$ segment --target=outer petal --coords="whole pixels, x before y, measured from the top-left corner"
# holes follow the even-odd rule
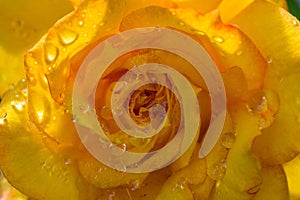
[[[226,159],[226,164],[227,168],[225,176],[216,184],[215,192],[211,198],[215,200],[222,199],[237,199],[241,200],[252,199],[254,196],[255,192],[256,191],[252,192],[253,188],[259,188],[261,181],[261,177],[260,166],[258,161],[251,151],[251,145],[252,141],[255,136],[260,134],[258,126],[259,117],[252,114],[248,112],[245,106],[237,106],[232,113],[233,122],[235,127],[236,138],[235,142],[230,150]]]
[[[46,0],[41,3],[35,0],[27,1],[18,0],[20,1],[1,1],[0,4],[0,69],[1,72],[0,77],[0,96],[8,89],[10,85],[25,77],[25,74],[23,68],[23,55],[25,51],[33,46],[54,22],[72,10],[72,6],[65,0],[61,1],[57,0],[52,1]]]
[[[87,45],[92,43],[99,39],[114,33],[118,33],[118,25],[125,14],[136,8],[154,4],[169,5],[168,1],[156,1],[150,2],[145,0],[137,2],[136,1],[118,0],[102,0],[98,1],[87,1],[83,3],[73,12],[66,16],[52,27],[44,38],[31,50],[25,54],[25,66],[27,78],[29,82],[29,105],[30,117],[39,128],[43,129],[46,124],[50,126],[55,123],[53,119],[46,118],[46,116],[41,118],[38,114],[46,109],[53,112],[58,111],[59,107],[57,103],[61,104],[65,103],[65,98],[71,98],[72,82],[68,83],[69,79],[76,71],[78,66],[72,65],[73,69],[71,71],[71,64],[70,59],[80,51],[84,49]],[[70,88],[66,93],[67,82]],[[51,136],[56,139],[59,136]]]
[[[44,143],[42,134],[28,118],[27,112],[26,93],[26,83],[22,81],[17,85],[15,89],[7,92],[0,106],[1,114],[5,113],[5,117],[0,117],[0,166],[3,173],[12,185],[28,196],[40,199],[54,199],[95,199],[99,192],[82,179],[76,167],[76,163],[70,155],[54,152],[49,150],[48,146]],[[56,151],[60,146],[56,144]]]
[[[282,8],[277,5],[263,1],[258,0],[249,6],[232,21],[238,25],[252,40],[261,51],[264,56],[269,62],[269,66],[266,77],[264,87],[278,93],[280,102],[280,106],[278,113],[275,117],[275,122],[268,128],[263,130],[263,134],[256,139],[253,147],[255,152],[262,159],[265,164],[276,164],[283,163],[295,157],[300,150],[300,138],[299,134],[300,126],[299,116],[300,110],[300,89],[298,83],[300,79],[299,71],[300,61],[300,30],[299,21]],[[267,11],[268,15],[265,14]]]

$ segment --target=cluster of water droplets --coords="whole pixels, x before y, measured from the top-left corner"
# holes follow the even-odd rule
[[[274,120],[274,116],[277,112],[279,108],[279,97],[277,93],[273,91],[269,90],[263,90],[255,92],[248,98],[247,105],[249,112],[250,112],[258,114],[262,117],[258,125],[259,129],[263,129],[271,125]]]
[[[7,98],[11,99],[10,104],[15,111],[19,112],[23,111],[26,105],[27,101],[28,90],[27,87],[27,83],[25,79],[21,79],[17,84],[18,85],[13,85],[9,95],[11,95],[11,96]],[[7,111],[3,108],[0,108],[0,125],[4,125],[7,124],[8,119],[8,115]]]
[[[176,191],[179,192],[185,189],[186,185],[187,185],[187,181],[186,178],[182,177],[178,179],[178,180],[172,188],[172,191]]]
[[[226,172],[227,165],[226,164],[225,159],[224,161],[223,159],[215,163],[210,167],[207,170],[207,175],[214,180],[219,180],[223,178]]]

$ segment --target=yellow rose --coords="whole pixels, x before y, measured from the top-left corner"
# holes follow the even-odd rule
[[[22,79],[7,92],[2,92],[10,83],[6,78],[11,74],[14,81],[22,77],[9,71],[10,62],[5,64],[6,75],[1,78],[0,131],[0,167],[3,174],[12,185],[27,196],[34,199],[227,199],[280,199],[299,198],[297,179],[300,147],[300,106],[300,88],[297,83],[299,79],[300,54],[299,21],[280,6],[286,7],[284,1],[274,2],[259,0],[254,1],[218,0],[211,1],[181,0],[99,0],[73,1],[74,10],[55,23],[33,48],[25,52],[24,61],[26,79]],[[206,79],[191,62],[195,57],[189,50],[194,48],[193,44],[206,51],[195,62],[202,60],[205,69],[212,58],[218,70],[208,75],[218,86],[218,75],[225,87],[227,105],[224,125],[220,133],[208,132],[214,121],[214,94],[222,94],[222,88],[211,89]],[[11,24],[15,35],[6,36],[13,43],[1,42],[1,55],[9,57],[18,44],[12,39],[23,34],[23,29],[15,30],[26,25],[17,19]],[[167,156],[155,157],[163,148],[173,142],[182,130],[196,130],[182,136],[195,135],[178,147],[167,151],[177,159],[173,160]],[[109,145],[88,135],[81,136],[80,131],[97,130],[93,120],[97,121],[110,141]],[[136,131],[148,126],[150,130],[159,130],[155,136],[138,138],[126,133],[127,126]],[[131,85],[137,81],[148,80],[147,84],[141,85],[127,97],[115,95],[125,85]],[[138,160],[137,166],[122,165],[124,154],[133,152],[144,156]],[[70,10],[66,2],[55,14],[50,22],[35,33],[37,37],[59,17]],[[107,55],[99,67],[102,76],[98,77],[91,68],[99,55]],[[133,123],[128,124],[129,120],[116,112],[127,98],[127,112]],[[76,90],[82,85],[87,86],[96,79],[100,81],[90,93]],[[135,43],[150,44],[141,49],[135,47],[126,53],[124,45]],[[96,145],[98,140],[104,145],[99,158],[89,145]],[[133,171],[153,158],[153,169]],[[165,118],[159,122],[159,128],[153,123],[155,111]],[[33,38],[16,52],[16,59],[33,42]],[[150,30],[159,36],[146,43]],[[127,80],[132,72],[139,72],[131,82]],[[76,104],[92,97],[92,104]],[[37,2],[34,11],[45,11]],[[32,21],[41,24],[38,13]],[[164,33],[173,37],[158,40]],[[142,71],[149,64],[153,71]],[[21,64],[17,59],[11,69]],[[189,127],[197,122],[197,118],[202,120],[193,128]],[[162,48],[153,48],[163,46],[173,47],[168,50]],[[150,82],[152,75],[158,82]],[[85,117],[96,114],[96,119]],[[123,53],[114,58],[116,52]],[[188,105],[188,111],[181,108]],[[115,163],[110,166],[110,159]],[[213,69],[213,63],[208,68]]]

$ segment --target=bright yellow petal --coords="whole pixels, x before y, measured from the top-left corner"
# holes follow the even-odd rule
[[[28,196],[40,199],[50,200],[61,199],[82,199],[82,192],[86,198],[95,198],[99,193],[85,181],[81,177],[78,171],[75,160],[67,154],[55,153],[49,149],[45,142],[46,138],[28,118],[27,112],[26,83],[22,80],[14,89],[5,93],[3,100],[0,105],[1,116],[0,121],[0,166],[3,173],[12,185]],[[60,149],[57,143],[55,149]]]
[[[235,129],[236,138],[235,142],[230,150],[226,159],[226,173],[224,177],[216,183],[215,191],[212,198],[213,200],[234,199],[244,200],[248,199],[252,199],[254,195],[252,191],[254,188],[258,188],[261,183],[261,178],[260,165],[258,160],[251,151],[251,144],[254,137],[260,134],[258,125],[259,117],[249,113],[245,106],[239,106],[232,111],[232,116]]]
[[[256,139],[254,145],[254,150],[265,164],[280,164],[292,159],[300,152],[300,138],[299,134],[300,126],[299,116],[300,110],[300,88],[297,83],[299,82],[300,50],[300,28],[298,20],[279,6],[275,4],[263,1],[257,0],[249,6],[235,18],[231,22],[236,23],[251,39],[260,50],[269,63],[268,69],[265,80],[264,88],[275,91],[279,96],[280,106],[274,122],[269,128],[263,130],[263,134]]]
[[[189,189],[189,185],[196,185],[202,183],[205,179],[206,175],[205,170],[206,172],[206,164],[204,159],[201,160],[197,158],[194,158],[187,167],[184,168],[176,172],[170,177],[166,181],[156,199],[159,200],[169,199],[188,200],[193,200],[193,194],[190,188]]]
[[[70,91],[66,91],[66,89],[71,90],[73,82],[68,82],[70,77],[78,70],[74,64],[71,67],[72,60],[70,59],[90,44],[101,38],[117,32],[122,17],[134,9],[145,6],[155,4],[164,5],[168,6],[171,3],[167,1],[139,1],[115,0],[111,1],[105,0],[99,1],[88,1],[81,5],[73,12],[66,16],[55,24],[44,37],[40,40],[38,44],[25,54],[25,66],[29,89],[29,111],[32,112],[30,116],[34,123],[42,130],[45,125],[52,126],[54,119],[40,118],[38,114],[46,109],[49,111],[55,112],[59,110],[57,103],[61,104],[66,101],[65,98],[70,99],[71,97]]]
[[[219,5],[218,10],[220,11],[220,15],[223,22],[227,23],[229,22],[242,12],[252,3],[256,1],[257,0],[246,0],[242,1],[236,0],[223,0]],[[287,5],[286,0],[264,0],[270,2],[275,3],[282,7],[282,8],[287,9]]]
[[[60,18],[72,10],[72,6],[65,0],[60,1],[56,0],[52,1],[48,0],[42,2],[33,0],[29,1],[20,0],[16,1],[0,1],[0,72],[1,70],[0,79],[0,96],[13,84],[25,76],[23,65],[24,52],[35,44],[48,29],[50,27]]]
[[[291,161],[284,164],[283,166],[285,173],[287,177],[288,187],[291,200],[296,200],[300,199],[300,189],[299,191],[300,185],[300,181],[299,183],[300,177],[300,155],[299,155]]]

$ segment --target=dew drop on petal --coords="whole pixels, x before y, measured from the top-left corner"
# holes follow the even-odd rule
[[[25,101],[13,100],[15,101],[11,101],[11,104],[14,108],[15,109],[18,111],[22,111],[26,103]]]
[[[228,133],[224,133],[222,136],[222,144],[224,147],[230,149],[228,148],[232,148],[233,144],[234,145],[236,138],[235,134],[231,132],[226,132]]]
[[[224,39],[222,37],[218,36],[213,36],[212,38],[215,42],[219,43],[223,43],[224,41]]]
[[[266,118],[273,116],[277,111],[279,107],[279,99],[278,94],[273,91],[269,90],[262,90],[256,92],[250,96],[247,102],[248,109],[253,112],[260,113],[264,114],[264,117],[268,117]]]
[[[223,178],[226,172],[226,164],[224,160],[222,160],[218,162],[213,165],[207,169],[207,175],[211,177],[211,178],[215,180],[219,180]]]
[[[194,30],[192,31],[199,35],[204,36],[206,35],[205,32],[204,32],[200,30]]]
[[[176,191],[179,192],[183,190],[184,190],[186,183],[186,179],[182,177],[177,181],[177,183],[172,187],[172,191]]]
[[[238,49],[235,53],[235,55],[239,56],[242,55],[243,51],[242,49]]]
[[[47,63],[51,63],[55,61],[57,57],[59,52],[58,48],[51,44],[48,44],[44,46],[44,53],[45,59]]]
[[[109,194],[109,200],[113,200],[114,199],[116,195],[115,196],[115,192],[111,192],[113,193]]]
[[[100,114],[103,119],[108,120],[112,119],[112,114],[111,109],[107,106],[103,106],[101,109]]]
[[[83,26],[84,24],[85,23],[81,20],[79,20],[78,23],[79,26]]]
[[[273,63],[273,59],[271,57],[267,57],[266,59],[268,64],[269,64],[269,65]]]
[[[103,21],[99,23],[100,28],[101,27],[104,26],[105,22],[103,22]]]
[[[58,34],[59,37],[62,44],[65,45],[69,45],[76,41],[78,37],[78,34],[77,33],[67,29],[63,30],[61,30]]]
[[[135,190],[140,188],[141,187],[141,183],[140,182],[137,178],[136,180],[131,181],[129,184],[131,188],[132,191],[136,191]]]
[[[182,22],[179,22],[180,27],[181,26],[184,26],[185,24],[185,23],[181,21]]]
[[[5,110],[0,108],[0,125],[5,125],[7,122],[7,112]]]
[[[299,24],[298,20],[296,19],[295,18],[292,22],[292,23],[294,26],[298,26]]]

